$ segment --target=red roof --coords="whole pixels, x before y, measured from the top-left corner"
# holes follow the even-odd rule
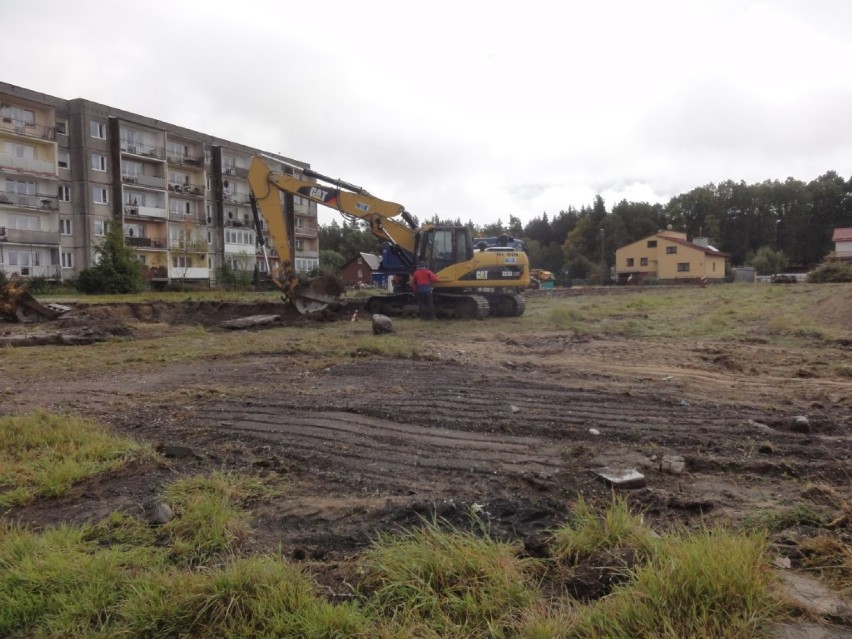
[[[693,249],[701,251],[707,255],[718,257],[730,257],[730,255],[722,252],[710,247],[700,245],[684,240],[666,235],[658,236],[658,237],[677,244]]]
[[[852,228],[835,228],[832,239],[833,242],[841,242],[852,241]]]

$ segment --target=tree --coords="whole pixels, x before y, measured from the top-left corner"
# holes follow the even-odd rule
[[[346,262],[346,258],[341,254],[336,251],[330,250],[321,250],[319,253],[319,270],[321,273],[334,274],[339,274],[343,266]]]
[[[509,215],[508,231],[509,235],[517,239],[523,238],[523,226],[521,220],[517,216]]]
[[[542,216],[534,218],[528,223],[524,229],[524,237],[530,240],[536,240],[543,245],[553,241],[553,234],[546,211]]]
[[[777,251],[769,246],[762,246],[747,262],[754,267],[758,274],[763,275],[770,275],[782,272],[788,266],[788,261],[785,255],[781,251]]]
[[[142,272],[142,264],[136,258],[132,251],[124,244],[123,227],[119,221],[113,221],[108,224],[107,234],[103,245],[96,249],[99,259],[96,265],[82,271],[77,280],[76,287],[80,292],[92,294],[112,294],[135,293],[142,291],[146,286],[146,281]]]

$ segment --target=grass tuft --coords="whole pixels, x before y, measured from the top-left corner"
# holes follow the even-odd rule
[[[265,495],[267,490],[261,481],[251,477],[215,472],[207,477],[192,477],[175,482],[167,488],[164,498],[175,510],[176,518],[162,527],[170,540],[172,555],[182,563],[196,565],[218,556],[234,552],[248,535],[249,514],[239,506],[238,502]]]
[[[87,478],[117,470],[134,460],[155,459],[155,454],[150,447],[106,432],[104,428],[93,421],[69,415],[62,415],[41,411],[24,415],[0,417],[0,508],[24,504],[40,497],[54,497],[63,495],[75,484]]]
[[[567,636],[586,639],[605,637],[629,639],[679,639],[685,637],[705,639],[749,639],[759,635],[776,613],[776,605],[768,593],[772,578],[768,563],[766,539],[760,534],[745,535],[724,531],[705,532],[665,537],[659,542],[657,551],[648,563],[636,569],[632,581],[602,600],[580,619],[575,631]]]
[[[551,554],[557,561],[577,564],[580,559],[601,551],[611,551],[626,548],[636,551],[641,557],[649,554],[652,549],[656,534],[644,524],[642,516],[631,512],[625,499],[613,493],[607,508],[601,511],[589,504],[584,498],[580,497],[574,505],[570,520],[555,531],[551,543]]]
[[[484,637],[508,622],[512,613],[528,605],[538,597],[530,579],[536,564],[535,560],[518,558],[519,546],[497,542],[486,536],[479,536],[433,522],[395,537],[382,536],[363,557],[361,566],[363,573],[359,586],[368,595],[367,606],[378,616],[383,616],[409,627],[425,624],[440,636]]]

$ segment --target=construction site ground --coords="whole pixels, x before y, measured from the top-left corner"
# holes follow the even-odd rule
[[[280,477],[284,485],[282,497],[252,504],[252,535],[246,550],[281,552],[295,561],[322,562],[331,574],[383,532],[391,532],[436,517],[465,526],[472,511],[480,513],[494,538],[520,540],[531,555],[540,555],[553,528],[567,519],[576,496],[605,500],[612,489],[597,473],[603,468],[639,471],[645,485],[621,491],[658,528],[740,523],[763,512],[779,512],[801,503],[841,515],[842,501],[852,499],[852,288],[812,312],[833,327],[840,339],[801,341],[793,347],[759,339],[729,341],[653,339],[559,330],[524,330],[524,318],[478,322],[397,320],[395,339],[418,339],[417,355],[406,359],[365,353],[315,367],[290,339],[265,352],[164,361],[156,365],[103,372],[74,368],[75,351],[99,346],[43,346],[67,363],[67,375],[34,376],[32,369],[10,366],[0,351],[1,414],[40,408],[86,415],[125,435],[154,444],[164,455],[162,463],[89,480],[63,497],[13,509],[5,517],[35,526],[100,519],[116,509],[143,517],[167,483],[186,475],[221,470]],[[115,340],[154,340],[180,334],[196,323],[236,339],[218,326],[222,320],[262,313],[284,314],[278,321],[239,335],[297,326],[308,334],[330,319],[355,340],[371,335],[371,322],[362,312],[353,322],[354,304],[335,317],[302,318],[278,304],[165,303],[78,305],[50,330],[104,332]],[[774,540],[794,569],[806,559],[796,545],[803,535],[814,534],[800,521],[796,529]],[[0,335],[48,330],[47,325],[1,325]],[[848,544],[850,537],[841,527],[833,532]],[[554,291],[547,296],[594,294]]]

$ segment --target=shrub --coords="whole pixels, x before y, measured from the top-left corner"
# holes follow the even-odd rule
[[[826,262],[808,274],[807,281],[813,283],[825,283],[852,282],[852,265],[835,262]]]
[[[100,259],[97,265],[84,270],[80,274],[76,283],[77,288],[80,292],[90,294],[114,294],[137,293],[145,289],[146,281],[142,272],[142,265],[135,257],[133,253],[124,243],[122,225],[116,221],[109,224],[106,238],[103,245],[97,249]]]

